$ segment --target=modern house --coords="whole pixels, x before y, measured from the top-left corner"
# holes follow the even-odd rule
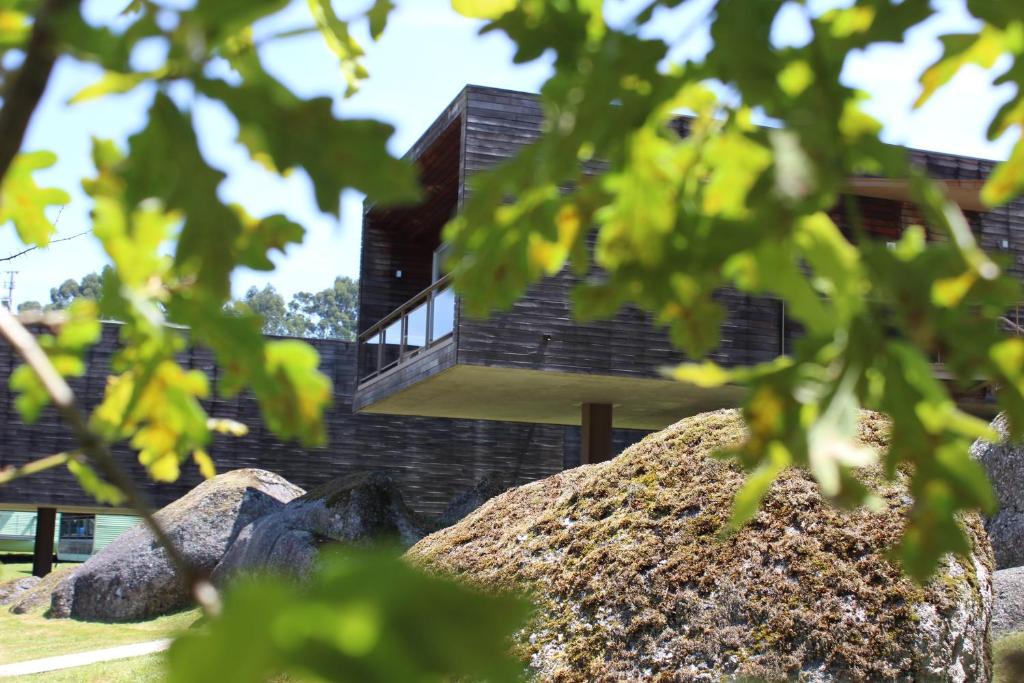
[[[612,427],[654,431],[692,413],[737,404],[739,388],[702,389],[663,379],[658,370],[683,359],[645,313],[626,308],[609,321],[581,324],[572,321],[568,293],[576,279],[567,269],[532,286],[510,311],[482,320],[467,317],[439,267],[445,248],[440,235],[445,222],[461,209],[470,177],[507,159],[539,136],[543,118],[535,95],[467,85],[407,154],[419,167],[426,197],[419,206],[390,209],[366,205],[363,222],[357,382],[352,406],[361,412],[582,426],[582,463],[610,458]],[[1014,251],[1019,276],[1024,246],[1024,209],[1020,202],[986,214],[977,195],[994,162],[931,152],[913,152],[914,160],[934,178],[943,180],[947,194],[963,207],[986,248]],[[728,311],[719,345],[710,358],[728,367],[769,360],[784,353],[798,331],[787,321],[781,301],[724,290],[719,294]],[[906,225],[924,222],[909,200],[907,182],[858,177],[847,185],[859,204],[867,231],[878,239],[895,240]],[[984,396],[964,397],[975,410],[985,411]],[[842,229],[849,223],[839,207],[832,214]]]
[[[605,460],[646,433],[698,412],[737,404],[742,395],[740,388],[700,389],[663,379],[657,371],[683,359],[665,335],[640,311],[627,308],[608,321],[580,324],[572,319],[567,295],[575,280],[567,270],[535,284],[511,310],[484,320],[467,318],[440,267],[444,257],[441,228],[461,207],[471,175],[505,160],[538,136],[543,119],[534,95],[468,85],[407,154],[418,165],[427,197],[417,206],[387,209],[369,205],[364,209],[358,341],[311,340],[334,387],[334,406],[326,417],[329,447],[308,449],[279,441],[262,424],[256,402],[250,395],[211,399],[206,406],[212,415],[240,420],[251,428],[244,438],[217,437],[210,451],[221,471],[247,467],[267,468],[308,489],[357,470],[388,470],[413,508],[423,514],[439,514],[452,498],[485,475],[516,486],[582,463]],[[914,160],[931,176],[945,181],[948,194],[963,206],[985,249],[1010,252],[1014,274],[1024,277],[1024,203],[1019,201],[991,212],[982,211],[977,190],[995,162],[930,152],[913,152]],[[781,301],[721,291],[729,314],[713,359],[725,365],[743,365],[772,359],[787,350],[798,332],[787,320]],[[98,506],[65,471],[55,469],[0,487],[0,511],[41,512],[34,547],[43,556],[56,531],[56,515],[127,513]],[[0,388],[0,416],[5,432],[0,444],[0,468],[74,448],[73,440],[52,409],[45,410],[36,425],[22,424],[7,386]],[[922,222],[901,182],[851,178],[848,189],[859,204],[868,231],[881,240],[894,240],[906,225]],[[89,374],[70,383],[87,408],[101,400],[111,358],[118,345],[118,325],[110,322],[86,359]],[[191,468],[172,486],[150,482],[129,449],[120,445],[114,453],[158,507],[174,500],[200,481]],[[222,375],[209,350],[192,348],[182,362],[209,375],[213,396]],[[8,376],[19,362],[9,348],[0,344],[0,376]],[[960,398],[978,413],[991,409],[983,389]],[[846,218],[838,208],[833,215],[842,227]],[[101,533],[97,516],[94,539]]]

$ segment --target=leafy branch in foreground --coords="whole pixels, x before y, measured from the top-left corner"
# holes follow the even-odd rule
[[[58,369],[35,339],[6,308],[0,306],[0,335],[16,352],[26,364],[22,369],[30,371],[70,429],[78,442],[85,461],[68,455],[59,454],[36,462],[34,467],[26,468],[35,471],[65,463],[86,489],[115,499],[100,502],[120,503],[125,501],[140,515],[153,536],[163,547],[196,601],[209,616],[220,612],[219,595],[207,578],[199,575],[181,553],[156,521],[137,486],[116,462],[106,441],[90,429],[70,387]],[[112,483],[106,485],[97,478],[96,470]],[[86,330],[80,335],[84,341],[94,335]],[[98,323],[85,324],[98,332]]]
[[[433,680],[485,680],[495,683],[523,680],[524,665],[509,653],[509,634],[522,626],[530,612],[529,603],[513,596],[486,596],[452,582],[429,576],[383,552],[360,549],[323,551],[316,570],[305,585],[283,582],[270,576],[240,578],[226,596],[224,614],[177,639],[169,652],[170,680],[191,683],[235,681],[265,681],[282,674],[356,683]]]
[[[994,437],[984,422],[958,409],[947,386],[934,377],[930,360],[940,354],[957,387],[993,384],[1017,437],[1024,433],[1024,340],[1005,336],[998,321],[1021,297],[1020,284],[980,248],[962,211],[911,164],[906,151],[880,142],[881,125],[863,111],[866,95],[842,85],[839,78],[851,53],[895,41],[934,14],[925,0],[859,0],[846,7],[817,12],[803,2],[720,0],[707,6],[712,46],[704,58],[674,61],[675,39],[660,39],[656,15],[685,3],[663,0],[642,3],[633,17],[610,26],[598,1],[464,0],[454,5],[467,15],[488,20],[482,32],[502,32],[516,44],[516,63],[554,54],[554,70],[539,97],[548,122],[540,139],[509,162],[477,178],[463,211],[446,228],[456,286],[469,310],[480,314],[510,306],[529,284],[568,265],[585,280],[574,290],[574,311],[582,320],[609,316],[628,303],[648,311],[690,357],[698,359],[717,346],[726,312],[714,296],[724,287],[783,300],[787,316],[806,331],[788,358],[749,369],[688,364],[670,371],[676,379],[704,386],[733,383],[749,387],[744,409],[751,440],[733,454],[752,473],[735,509],[734,525],[749,519],[778,472],[793,464],[811,469],[826,497],[846,507],[871,501],[856,469],[873,457],[852,445],[858,407],[882,410],[894,420],[891,445],[883,460],[889,475],[907,468],[915,501],[899,550],[904,566],[919,581],[931,575],[943,554],[968,550],[956,513],[968,509],[993,510],[994,498],[983,468],[967,455],[973,439]],[[922,76],[922,102],[967,64],[1010,64],[999,80],[1017,88],[988,131],[993,138],[1024,125],[1024,10],[1020,4],[971,0],[966,4],[981,28],[944,39],[946,54]],[[869,238],[847,181],[862,174],[906,181],[925,224],[906,230],[893,249]],[[981,196],[994,207],[1012,200],[1024,189],[1024,141],[1019,141],[1009,161],[998,164]],[[785,6],[809,36],[805,45],[778,47],[771,34]],[[771,128],[753,125],[755,111],[773,122]],[[831,219],[838,205],[848,222],[841,227]],[[681,110],[692,113],[683,123],[674,119]]]
[[[54,231],[46,208],[69,200],[64,191],[39,187],[33,173],[55,163],[50,152],[20,152],[25,125],[38,103],[57,56],[101,65],[106,74],[72,98],[72,105],[140,88],[152,95],[143,128],[130,137],[126,148],[107,140],[92,141],[94,176],[83,183],[92,204],[93,232],[111,262],[99,290],[57,292],[53,303],[69,304],[64,312],[25,311],[25,320],[51,328],[35,337],[7,310],[0,310],[0,333],[25,361],[9,378],[22,418],[30,423],[52,404],[79,442],[77,451],[39,458],[21,468],[0,472],[0,483],[63,465],[98,502],[129,506],[141,515],[210,619],[202,632],[189,633],[175,646],[170,674],[177,680],[263,680],[266,672],[314,673],[338,680],[422,680],[469,676],[501,681],[521,678],[521,665],[507,654],[509,632],[520,624],[528,607],[513,598],[484,598],[450,583],[422,576],[391,555],[330,560],[306,588],[270,578],[228,594],[226,612],[219,616],[219,593],[189,565],[149,512],[134,483],[111,455],[111,445],[127,442],[154,480],[173,481],[189,457],[205,477],[215,470],[206,448],[214,431],[239,432],[239,425],[208,417],[201,402],[211,391],[206,374],[180,366],[176,356],[190,344],[212,348],[221,369],[219,391],[225,395],[250,390],[260,404],[264,421],[279,437],[316,445],[325,442],[323,415],[333,392],[313,347],[295,340],[265,340],[259,316],[245,310],[225,315],[233,269],[273,270],[272,256],[303,240],[305,229],[282,215],[254,216],[243,206],[224,204],[218,193],[224,173],[207,162],[200,149],[191,106],[200,99],[220,102],[239,124],[238,141],[267,171],[283,175],[299,168],[308,174],[319,209],[337,214],[342,189],[355,188],[377,202],[406,202],[419,196],[414,168],[386,152],[391,127],[373,120],[339,119],[332,98],[302,99],[264,70],[251,26],[289,3],[200,0],[187,9],[150,0],[134,0],[110,25],[85,21],[78,2],[20,0],[0,3],[0,59],[9,50],[25,51],[17,71],[0,75],[0,223],[12,223],[25,243],[45,246]],[[99,316],[120,320],[120,341],[102,402],[86,416],[64,378],[83,374],[85,353],[99,339]],[[311,18],[337,56],[350,93],[365,76],[361,48],[327,1],[310,0]],[[328,296],[304,295],[297,305],[317,316],[317,328],[329,331],[346,324],[345,315],[320,315],[321,298],[351,305],[343,284]],[[166,63],[143,73],[132,68],[130,57],[143,40],[166,47]],[[379,0],[368,11],[372,36],[379,35],[394,4]],[[270,41],[307,32],[301,29],[272,37]]]

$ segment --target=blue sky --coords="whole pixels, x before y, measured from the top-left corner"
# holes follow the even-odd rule
[[[380,118],[396,126],[390,147],[396,155],[404,152],[467,82],[536,92],[550,71],[546,63],[512,66],[512,45],[499,35],[477,36],[479,24],[454,14],[447,0],[398,0],[399,7],[379,43],[370,43],[363,26],[356,33],[364,38],[370,77],[358,94],[346,100],[340,97],[344,88],[335,60],[317,36],[296,38],[270,45],[262,53],[269,69],[303,96],[328,95],[336,97],[336,111],[343,116]],[[887,141],[916,147],[991,158],[1005,158],[1014,140],[1010,136],[991,144],[983,134],[996,108],[1012,93],[991,86],[991,75],[976,69],[968,70],[918,112],[909,111],[918,93],[917,76],[941,51],[935,36],[971,27],[959,1],[934,0],[940,15],[910,35],[905,45],[877,47],[850,60],[843,80],[872,94],[870,111],[884,123]],[[209,104],[195,109],[202,148],[207,161],[229,174],[220,189],[223,199],[241,202],[257,215],[282,211],[308,228],[305,244],[291,248],[274,273],[240,271],[234,279],[234,293],[269,282],[287,296],[296,291],[323,289],[338,275],[358,276],[361,197],[354,193],[344,194],[341,218],[318,213],[307,180],[299,173],[282,180],[253,165],[234,139],[237,131],[231,117]],[[58,238],[89,229],[88,204],[78,181],[90,174],[90,137],[94,135],[122,140],[142,126],[150,93],[145,91],[67,107],[68,98],[99,75],[97,69],[62,60],[32,122],[24,149],[50,149],[58,153],[60,162],[41,179],[71,192],[74,198],[58,217]],[[87,236],[39,250],[0,265],[0,270],[18,270],[15,301],[48,300],[49,288],[103,267],[105,257],[93,239]],[[707,0],[693,0],[683,9],[660,16],[653,31],[669,36],[690,25]],[[784,13],[772,29],[779,44],[800,44],[806,34],[797,13]],[[266,30],[308,23],[304,1],[260,27]],[[698,27],[674,56],[698,55],[707,49],[707,33]],[[12,229],[0,230],[0,256],[21,250]],[[354,2],[334,2],[341,16],[350,16]],[[621,14],[625,2],[609,2],[610,15]],[[91,4],[97,15],[113,3],[104,0]],[[836,2],[811,2],[825,7]]]

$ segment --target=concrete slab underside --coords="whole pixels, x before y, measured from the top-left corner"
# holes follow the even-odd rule
[[[580,425],[582,403],[613,404],[614,428],[657,430],[687,416],[714,409],[737,406],[743,394],[742,388],[731,386],[713,389],[704,389],[665,379],[615,376],[465,364],[457,365],[405,388],[363,408],[359,412],[416,416],[479,419],[549,424]]]

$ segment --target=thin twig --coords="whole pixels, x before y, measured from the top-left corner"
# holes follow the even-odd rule
[[[189,587],[193,597],[208,615],[216,615],[220,609],[219,595],[207,578],[195,570],[155,519],[141,492],[132,480],[117,464],[107,442],[90,429],[69,385],[57,371],[33,336],[6,308],[0,307],[0,334],[36,374],[61,416],[71,429],[80,445],[82,454],[106,479],[124,493],[129,504],[141,517],[155,538],[165,550],[178,571]]]
[[[10,261],[33,251],[40,247],[33,245],[21,251],[6,257],[0,257],[0,262],[5,262]],[[76,239],[92,232],[92,230],[90,229],[67,237],[51,240],[47,246]],[[56,220],[54,224],[56,226]]]
[[[21,147],[28,124],[45,90],[58,54],[52,26],[54,15],[73,4],[67,0],[49,0],[41,4],[34,20],[32,33],[25,48],[25,56],[21,66],[9,79],[5,79],[0,98],[4,102],[0,113],[0,179],[4,176]]]
[[[10,466],[0,469],[0,485],[6,484],[16,479],[34,474],[50,469],[64,465],[70,461],[79,457],[78,453],[60,453],[37,459],[19,467]]]

